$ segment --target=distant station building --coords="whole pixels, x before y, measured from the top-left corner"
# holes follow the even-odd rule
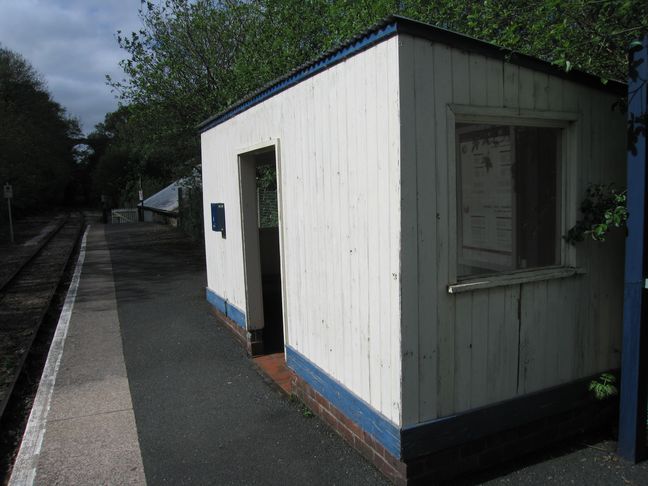
[[[572,246],[562,238],[579,218],[579,207],[589,183],[625,182],[625,119],[611,108],[626,86],[574,71],[568,73],[542,61],[412,20],[394,16],[341,47],[287,75],[201,125],[208,300],[254,354],[284,352],[287,365],[295,373],[294,392],[387,475],[400,484],[425,477],[442,478],[527,452],[610,418],[612,403],[593,400],[587,388],[590,378],[619,367],[623,288],[623,235],[613,236],[603,244],[588,241]],[[276,218],[261,215],[259,202],[276,170]]]
[[[182,179],[172,183],[151,196],[145,199],[142,204],[143,208],[144,222],[154,222],[176,226],[179,214],[179,191],[182,192]]]

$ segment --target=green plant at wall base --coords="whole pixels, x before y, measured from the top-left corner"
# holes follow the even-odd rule
[[[310,418],[314,417],[314,413],[304,404],[298,396],[293,393],[291,393],[289,397],[289,402],[296,405],[302,416],[306,418]]]
[[[591,381],[588,388],[595,395],[596,399],[600,400],[614,396],[618,394],[618,390],[615,385],[616,381],[616,377],[609,373],[603,373],[599,378]]]
[[[303,406],[301,410],[302,414],[305,418],[310,418],[314,417],[314,413],[308,408],[305,406]]]
[[[612,228],[625,227],[628,216],[626,204],[627,200],[626,190],[617,190],[614,184],[591,184],[586,190],[585,197],[581,203],[580,209],[582,216],[563,238],[569,243],[573,245],[589,237],[597,241],[605,241],[607,235]]]

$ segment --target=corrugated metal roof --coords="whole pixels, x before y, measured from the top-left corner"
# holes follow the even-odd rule
[[[438,43],[442,43],[460,49],[507,61],[514,64],[536,70],[619,95],[624,95],[627,89],[625,83],[610,80],[607,84],[602,83],[599,77],[578,70],[566,71],[551,63],[452,31],[404,17],[394,15],[387,18],[345,43],[324,53],[314,61],[305,64],[266,85],[219,113],[200,123],[197,128],[201,133],[229,119],[259,103],[360,52],[399,33],[425,38]]]
[[[178,213],[178,187],[182,187],[181,181],[176,181],[149,197],[143,201],[143,206],[150,209],[168,213]]]

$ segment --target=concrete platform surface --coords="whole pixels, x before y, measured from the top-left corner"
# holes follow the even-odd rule
[[[279,387],[270,385],[227,329],[218,324],[205,302],[205,268],[203,250],[170,228],[154,225],[95,225],[88,232],[74,306],[66,306],[57,333],[49,358],[61,357],[48,362],[11,485],[161,484],[260,485],[380,485],[388,483],[375,469],[316,418],[288,398]],[[595,438],[580,438],[573,442],[450,483],[460,485],[648,485],[648,462],[634,466],[615,459],[613,443]],[[271,356],[264,365],[277,372]]]
[[[94,225],[89,232],[81,277],[46,416],[35,430],[42,435],[42,446],[33,448],[31,458],[20,460],[12,478],[13,484],[79,485],[84,484],[211,484],[226,485],[335,484],[364,485],[387,484],[377,471],[321,423],[265,381],[232,336],[214,320],[205,301],[204,256],[199,248],[175,231],[164,226],[144,225]]]

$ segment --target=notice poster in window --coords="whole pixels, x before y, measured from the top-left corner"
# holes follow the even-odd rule
[[[501,271],[514,268],[514,226],[513,221],[514,193],[512,167],[514,159],[513,126],[464,125],[458,127],[458,157],[460,165],[460,189],[459,207],[461,227],[459,236],[460,264],[487,270]]]

